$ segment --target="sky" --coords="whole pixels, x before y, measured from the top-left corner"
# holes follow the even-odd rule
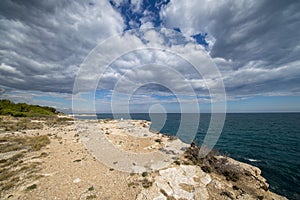
[[[92,0],[88,1],[66,0],[38,1],[32,0],[0,0],[0,98],[20,102],[51,106],[65,112],[129,112],[195,112],[224,111],[224,106],[227,112],[300,112],[300,1],[292,0],[263,0],[259,1],[229,0],[212,1],[208,0],[164,0],[152,1]]]

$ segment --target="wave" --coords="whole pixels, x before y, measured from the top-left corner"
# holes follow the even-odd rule
[[[251,162],[261,162],[261,160],[254,159],[248,158],[244,158],[247,160]]]

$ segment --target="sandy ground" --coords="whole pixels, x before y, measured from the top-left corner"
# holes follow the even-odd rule
[[[38,172],[45,176],[26,185],[36,184],[37,188],[30,191],[24,191],[25,186],[17,188],[8,192],[6,191],[1,191],[4,193],[3,197],[11,197],[8,199],[134,199],[140,190],[138,187],[127,187],[131,177],[133,176],[128,173],[121,172],[111,169],[95,159],[86,149],[84,145],[79,141],[79,137],[75,125],[67,125],[69,126],[49,127],[45,127],[41,130],[28,130],[18,134],[35,135],[49,135],[51,142],[51,144],[41,150],[49,155],[48,156],[40,159],[42,171]]]
[[[149,131],[150,122],[138,120],[125,120],[121,121],[111,120],[91,121],[78,121],[74,123],[58,124],[48,124],[43,121],[36,120],[35,123],[42,123],[44,127],[35,130],[11,131],[1,132],[2,136],[28,136],[47,135],[51,143],[36,152],[27,152],[24,162],[37,162],[35,173],[39,176],[32,176],[13,188],[1,191],[0,199],[69,199],[134,200],[159,199],[163,200],[176,199],[257,199],[261,198],[268,199],[285,199],[260,187],[265,181],[260,175],[260,169],[227,158],[230,163],[240,167],[248,172],[247,182],[240,181],[236,183],[227,181],[225,177],[214,173],[204,173],[199,166],[186,164],[182,156],[188,145],[183,143],[179,140],[157,133]],[[0,160],[11,155],[11,153],[1,153]],[[35,188],[28,190],[28,186],[36,185]],[[248,182],[252,184],[253,189],[249,188]]]

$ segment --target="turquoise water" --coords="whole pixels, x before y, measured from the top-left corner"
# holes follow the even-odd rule
[[[291,199],[300,199],[300,113],[267,113],[265,114],[227,114],[224,127],[221,135],[215,147],[219,151],[240,161],[245,162],[258,167],[262,170],[262,174],[267,180],[270,185],[270,189]],[[181,114],[168,114],[166,122],[160,132],[171,135],[176,135],[180,122]],[[199,126],[195,142],[201,145],[209,124],[210,118],[210,114],[201,114]],[[136,119],[141,119],[150,120],[149,114],[131,114],[131,118]],[[97,118],[113,118],[112,114],[100,114]],[[185,114],[191,123],[195,117],[195,114]],[[154,122],[150,128],[156,130],[156,125]],[[158,114],[154,114],[154,118],[163,118]],[[118,119],[123,116],[117,116]]]

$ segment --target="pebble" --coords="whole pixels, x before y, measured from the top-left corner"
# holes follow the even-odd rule
[[[81,179],[79,178],[77,178],[73,180],[73,183],[77,183],[81,182]]]

